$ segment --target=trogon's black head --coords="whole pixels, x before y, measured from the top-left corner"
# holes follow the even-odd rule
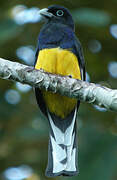
[[[44,19],[48,22],[51,22],[49,21],[53,22],[60,23],[64,24],[68,26],[74,30],[74,23],[71,15],[67,8],[61,6],[55,5],[51,5],[53,6],[49,6],[48,8],[45,8],[39,11],[39,13],[43,18]]]

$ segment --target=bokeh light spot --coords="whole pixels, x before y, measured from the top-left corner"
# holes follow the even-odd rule
[[[35,129],[39,129],[40,127],[40,123],[39,118],[35,118],[32,122],[32,127]]]
[[[89,50],[93,53],[97,53],[101,51],[102,47],[101,43],[97,40],[91,40],[90,42],[89,40],[88,46]]]
[[[114,24],[110,26],[110,32],[112,36],[116,39],[117,39],[117,24]]]
[[[101,107],[97,105],[94,105],[94,108],[99,111],[104,112],[108,111],[107,110],[106,108]]]
[[[12,10],[12,15],[14,20],[17,24],[22,25],[28,23],[35,23],[39,21],[40,21],[41,18],[38,12],[39,12],[39,8],[36,7],[28,8],[26,6],[22,5],[19,5],[15,6]]]
[[[25,93],[30,91],[32,88],[30,85],[19,83],[21,82],[16,82],[16,88],[20,91]]]
[[[10,104],[14,104],[14,105],[19,103],[21,99],[21,97],[19,93],[15,90],[10,89],[5,92],[5,97],[6,101]]]
[[[35,55],[35,48],[32,46],[21,46],[23,47],[19,47],[16,51],[16,55],[17,55],[19,59],[23,60],[26,64],[31,65],[35,64],[34,63]]]
[[[9,180],[24,180],[26,178],[30,177],[32,174],[32,168],[26,165],[23,165],[18,167],[14,167],[8,168],[8,169],[4,171],[4,177],[8,179]]]
[[[109,73],[113,78],[117,78],[117,62],[115,61],[113,61],[108,64],[108,69]]]

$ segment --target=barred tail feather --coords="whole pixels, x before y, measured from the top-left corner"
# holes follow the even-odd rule
[[[63,120],[53,115],[48,112],[48,118],[50,126],[50,135],[48,153],[48,165],[46,171],[46,176],[50,177],[59,176],[57,175],[71,176],[76,175],[78,174],[77,159],[77,148],[76,125],[76,115],[77,109],[75,109],[67,118]]]

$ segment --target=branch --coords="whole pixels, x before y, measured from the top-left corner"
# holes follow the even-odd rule
[[[74,79],[67,77],[52,74],[43,72],[42,70],[36,70],[31,67],[15,62],[13,62],[0,58],[0,77],[3,79],[15,81],[19,81],[19,82],[28,84],[34,87],[38,87],[38,88],[47,90],[48,91],[52,91],[53,93],[57,93],[56,92],[69,97],[76,98],[82,101],[98,105],[112,111],[117,111],[117,90],[113,90],[105,87],[100,87],[102,86],[92,83],[90,83],[79,80]]]

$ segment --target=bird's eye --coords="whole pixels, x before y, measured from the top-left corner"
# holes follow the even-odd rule
[[[62,10],[58,10],[56,13],[57,16],[63,16],[64,12]]]

